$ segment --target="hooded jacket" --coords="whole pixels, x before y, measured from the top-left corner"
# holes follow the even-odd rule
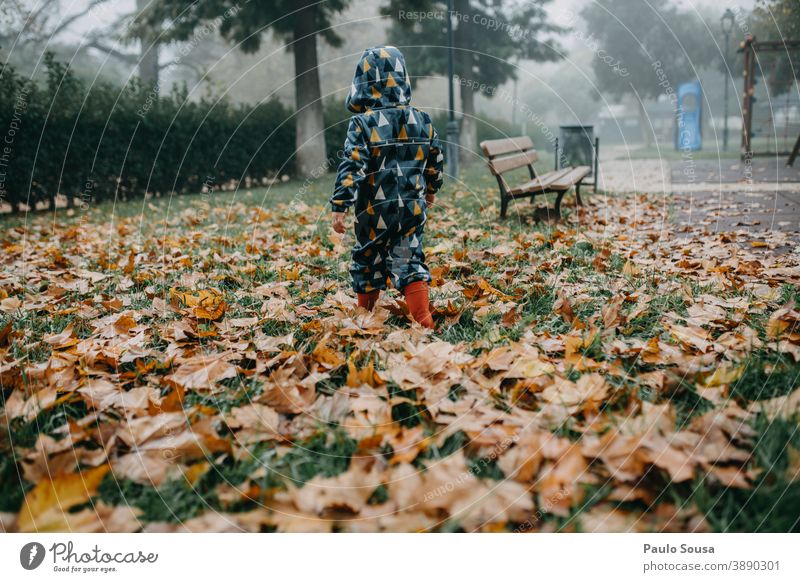
[[[429,115],[411,105],[411,87],[404,57],[396,47],[384,46],[365,50],[358,64],[346,103],[347,108],[355,114],[350,120],[331,203],[333,212],[343,212],[356,204],[357,236],[359,215],[364,212],[374,217],[375,208],[385,213],[381,225],[388,221],[404,223],[414,220],[418,221],[422,211],[416,202],[427,193],[436,193],[442,186],[444,156],[439,138]],[[405,217],[400,209],[412,214]]]

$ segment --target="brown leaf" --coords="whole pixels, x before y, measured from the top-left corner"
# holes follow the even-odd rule
[[[228,361],[230,354],[221,353],[210,356],[201,355],[181,364],[174,373],[165,377],[166,382],[188,389],[214,389],[217,381],[235,377],[237,373],[236,368]]]

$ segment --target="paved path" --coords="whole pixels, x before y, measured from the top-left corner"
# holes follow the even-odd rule
[[[641,192],[666,198],[670,205],[671,222],[680,230],[706,230],[709,234],[732,233],[740,240],[750,242],[756,239],[768,242],[765,252],[800,252],[800,162],[797,168],[785,168],[783,160],[756,159],[749,168],[734,160],[712,161],[697,161],[694,165],[685,161],[655,160],[606,160],[601,165],[599,188],[612,192]]]

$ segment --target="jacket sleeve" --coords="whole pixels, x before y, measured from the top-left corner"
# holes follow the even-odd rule
[[[333,212],[344,212],[355,203],[358,194],[359,186],[366,177],[367,162],[369,153],[363,129],[355,118],[351,118],[348,128],[341,161],[338,168],[333,195],[330,199]]]
[[[444,149],[437,132],[431,122],[431,143],[425,171],[427,187],[426,190],[428,194],[434,194],[438,192],[443,184]]]

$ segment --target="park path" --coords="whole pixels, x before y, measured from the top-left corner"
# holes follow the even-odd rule
[[[786,168],[782,159],[755,158],[749,168],[734,160],[652,160],[614,159],[603,161],[598,186],[607,192],[638,192],[664,198],[669,208],[670,221],[679,232],[702,230],[711,234],[727,233],[754,246],[778,253],[800,252],[800,163],[794,168]]]

